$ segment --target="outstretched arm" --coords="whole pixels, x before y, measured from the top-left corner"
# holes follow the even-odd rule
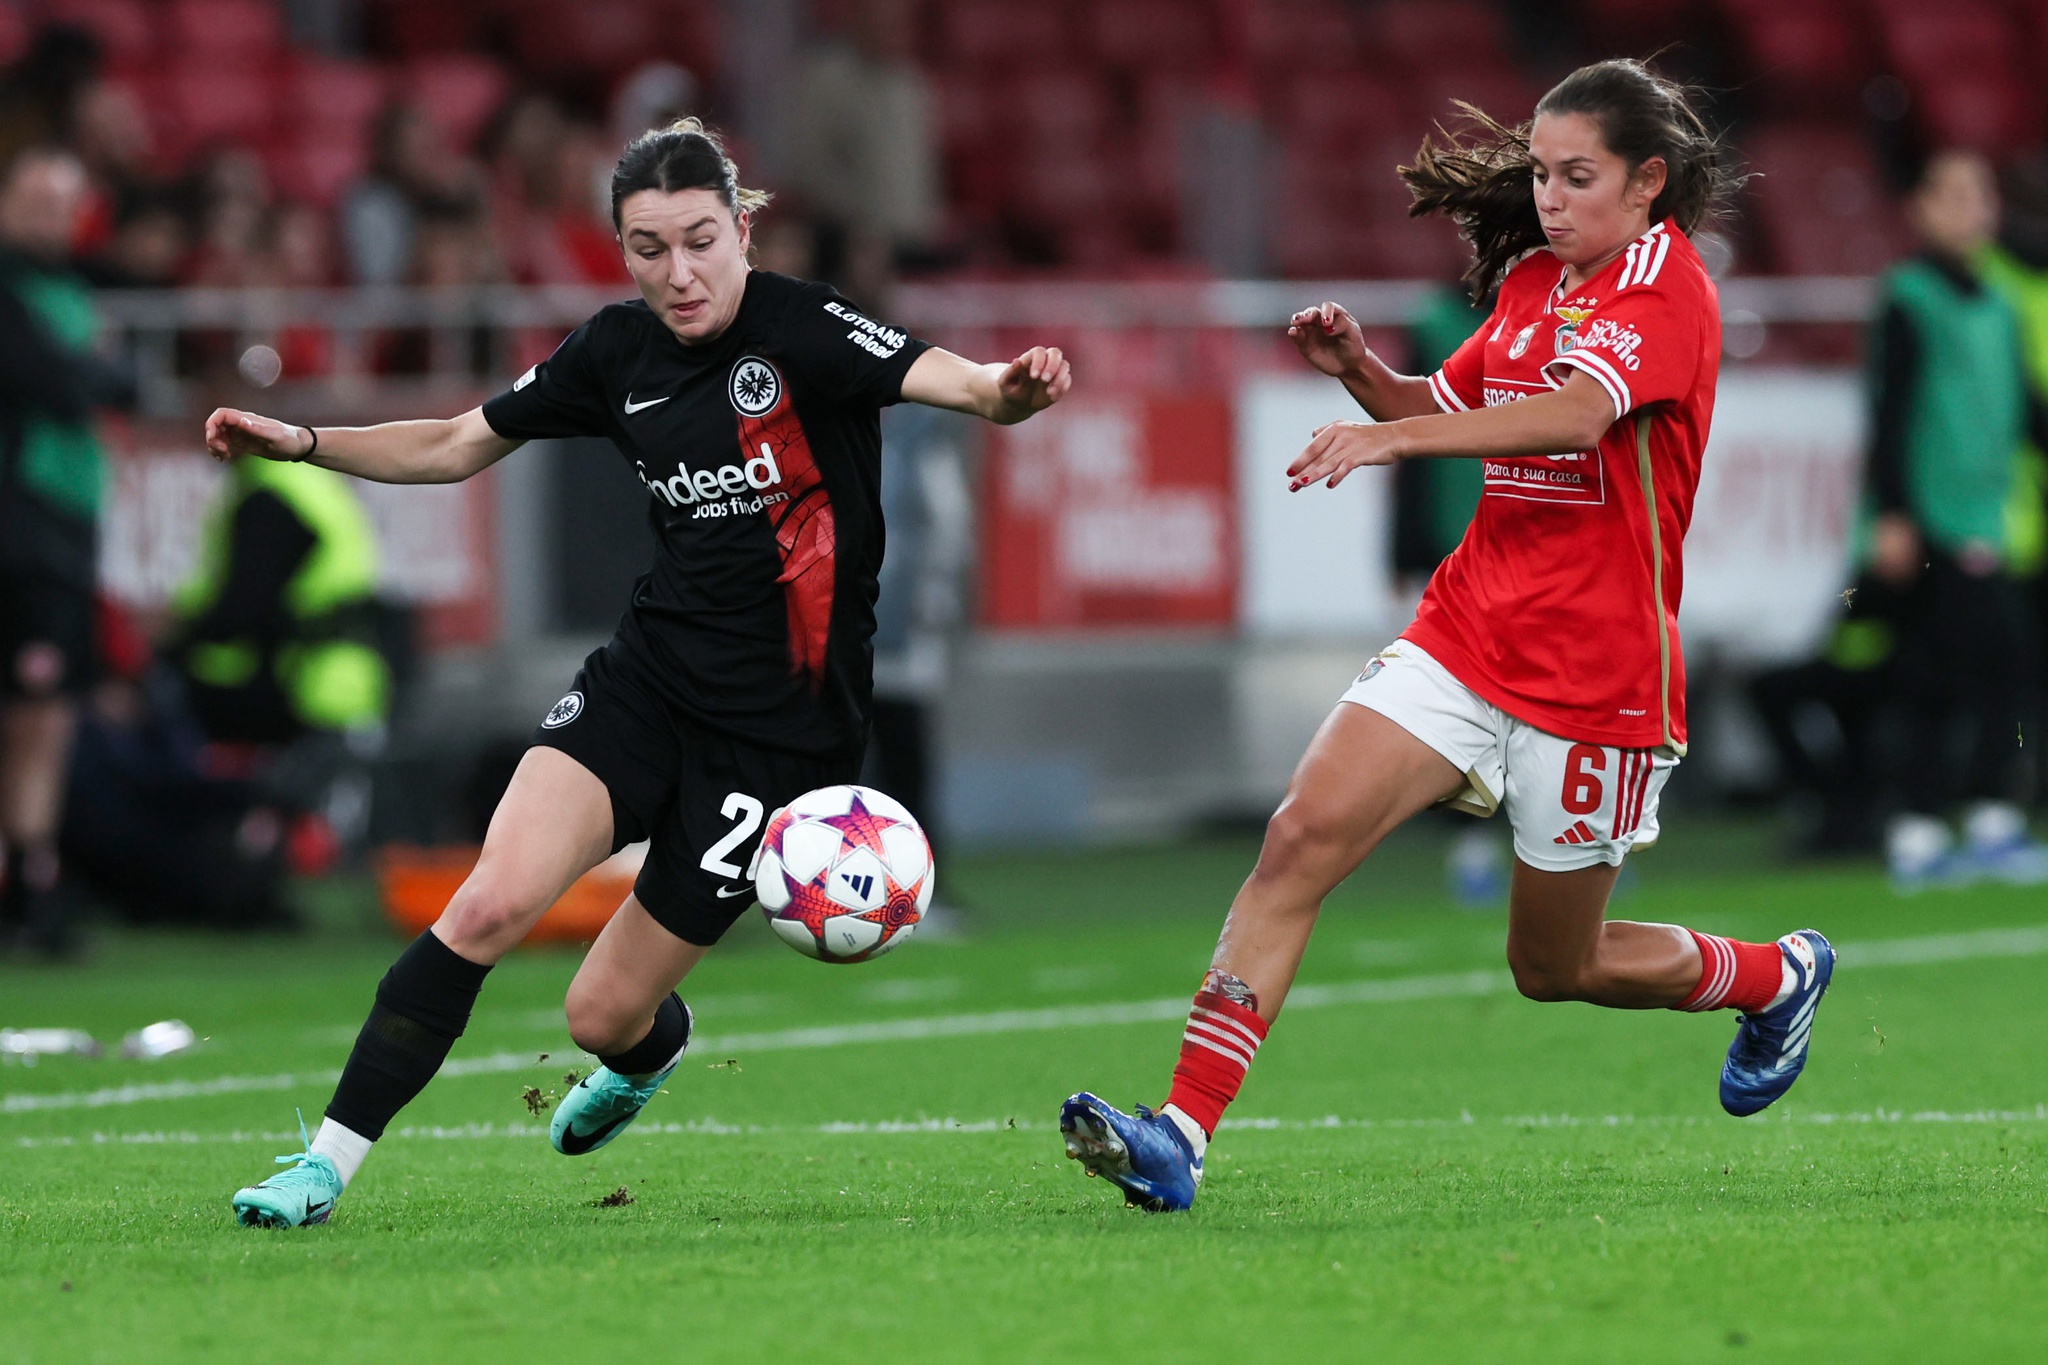
[[[368,480],[387,483],[450,483],[463,481],[504,457],[523,443],[496,435],[477,408],[451,419],[399,421],[358,428],[320,427],[316,443],[312,429],[244,411],[224,408],[215,410],[207,420],[204,437],[209,454],[225,463],[244,456],[285,461],[300,460]]]
[[[1339,380],[1359,405],[1379,423],[1439,412],[1427,378],[1398,374],[1365,345],[1360,324],[1339,304],[1328,302],[1293,314],[1287,332],[1304,358],[1316,369]]]
[[[1059,401],[1071,387],[1071,368],[1057,347],[1034,347],[1007,364],[977,364],[934,346],[917,357],[904,377],[901,393],[903,400],[979,416],[1001,425],[1015,424]]]
[[[1322,479],[1334,488],[1353,468],[1391,464],[1401,459],[1447,456],[1476,457],[1510,457],[1591,451],[1618,417],[1614,401],[1591,375],[1574,369],[1558,390],[1501,406],[1419,416],[1375,424],[1335,422],[1318,429],[1309,445],[1288,469],[1294,491]]]

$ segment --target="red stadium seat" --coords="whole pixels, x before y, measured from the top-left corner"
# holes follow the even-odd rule
[[[49,20],[70,23],[90,30],[101,42],[110,65],[119,71],[140,71],[147,68],[155,53],[157,35],[154,12],[141,0],[54,0],[44,8],[43,16]]]
[[[280,199],[302,202],[325,208],[333,206],[344,192],[367,172],[370,158],[367,139],[331,136],[313,136],[266,145],[263,154]]]
[[[504,69],[491,59],[465,54],[450,54],[417,59],[405,65],[398,78],[397,93],[427,111],[456,147],[468,147],[509,93],[510,82]]]
[[[1083,8],[1083,28],[1094,55],[1103,62],[1122,67],[1187,73],[1205,70],[1216,56],[1216,42],[1206,9],[1170,0],[1097,0]]]
[[[1407,130],[1417,122],[1412,115],[1412,100],[1407,91],[1398,85],[1360,74],[1345,72],[1308,72],[1286,82],[1280,90],[1279,123],[1293,141],[1316,150],[1355,147],[1362,140]]]
[[[1460,68],[1439,68],[1419,83],[1415,123],[1424,129],[1438,125],[1454,128],[1463,115],[1457,102],[1471,104],[1498,122],[1511,127],[1530,119],[1543,90],[1504,65],[1471,65]]]
[[[1071,56],[1071,42],[1064,10],[1050,5],[1013,3],[1009,0],[966,0],[943,7],[941,23],[942,64],[959,64],[981,68],[1047,67],[1057,65]]]
[[[1836,0],[1817,0],[1801,5],[1745,0],[1728,8],[1736,49],[1750,79],[1742,87],[1758,105],[1776,113],[1829,114],[1856,99],[1874,67],[1864,22],[1846,5]]]
[[[2038,101],[2018,81],[1993,79],[1962,79],[1926,84],[1916,92],[1915,116],[1930,145],[1966,147],[1997,153],[2020,151],[2038,144],[2042,130],[2042,112]]]
[[[227,80],[208,63],[171,71],[148,84],[147,92],[160,143],[174,152],[176,160],[218,142],[253,146],[268,139],[276,129],[275,82],[260,74]]]
[[[1575,6],[1580,28],[1595,56],[1640,55],[1687,35],[1694,0],[1576,0]]]
[[[1865,138],[1854,129],[1804,125],[1782,125],[1760,130],[1747,138],[1743,150],[1750,170],[1756,173],[1746,193],[1746,206],[1772,264],[1778,272],[1794,274],[1869,274],[1881,269],[1905,250],[1907,244]]]
[[[332,137],[345,140],[363,138],[390,98],[388,70],[375,64],[313,55],[300,55],[292,65],[280,95],[280,115],[298,131],[317,137]]]
[[[1302,71],[1350,67],[1358,57],[1357,32],[1345,8],[1331,0],[1251,0],[1223,7],[1225,43],[1269,84],[1281,85]]]
[[[0,5],[0,65],[11,64],[21,56],[28,46],[31,39],[29,24],[19,9],[11,5]]]
[[[572,6],[555,0],[528,0],[512,13],[515,50],[526,68],[545,75],[589,73],[618,74],[647,59],[656,50],[661,33],[653,7],[642,0],[577,0]]]
[[[373,50],[407,58],[468,50],[480,40],[484,24],[482,5],[475,0],[371,0],[367,24]]]
[[[277,50],[284,42],[278,6],[263,0],[174,0],[165,12],[163,37],[167,46],[175,50],[212,57],[261,58]]]
[[[1384,0],[1363,10],[1359,21],[1361,38],[1367,49],[1385,60],[1401,63],[1408,71],[1451,70],[1476,62],[1497,65],[1504,61],[1507,48],[1505,23],[1499,8],[1482,0]]]
[[[1005,129],[1021,133],[1038,145],[1067,146],[1084,158],[1108,131],[1114,114],[1105,84],[1090,70],[1023,74],[1008,86],[1008,97],[1003,104]]]

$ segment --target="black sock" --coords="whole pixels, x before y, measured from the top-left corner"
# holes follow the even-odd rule
[[[619,1054],[599,1057],[600,1062],[615,1074],[623,1076],[649,1075],[667,1065],[686,1044],[690,1030],[689,1017],[679,996],[672,992],[657,1008],[650,1031],[641,1041]]]
[[[474,963],[454,952],[429,931],[421,934],[399,957],[378,985],[375,1004],[356,1041],[326,1115],[373,1142],[381,1136],[392,1117],[424,1089],[464,1030],[489,966]]]

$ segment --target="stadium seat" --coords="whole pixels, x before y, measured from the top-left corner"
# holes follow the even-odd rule
[[[160,146],[169,149],[178,160],[217,142],[249,146],[267,138],[275,128],[276,105],[274,80],[260,76],[226,80],[208,63],[176,69],[144,84],[146,105],[151,111]]]
[[[1483,0],[1383,0],[1362,10],[1359,19],[1361,41],[1369,53],[1402,69],[1414,72],[1458,69],[1476,62],[1497,65],[1505,63],[1507,48],[1505,23],[1500,8]]]
[[[344,192],[367,172],[370,159],[369,143],[363,138],[313,134],[269,144],[264,149],[264,158],[279,198],[311,204],[324,209],[332,207]]]
[[[2015,152],[2037,145],[2042,133],[2042,112],[2037,99],[2017,81],[1993,78],[1954,80],[1922,85],[1916,93],[1915,116],[1930,145],[1969,147],[1995,153]]]
[[[1269,88],[1278,88],[1299,72],[1312,69],[1342,69],[1352,66],[1358,55],[1357,31],[1345,9],[1329,0],[1252,0],[1224,7],[1224,43],[1256,73]]]
[[[165,46],[175,52],[216,58],[260,59],[274,53],[284,42],[278,6],[263,0],[176,0],[165,10],[163,34]]]
[[[1354,151],[1363,139],[1377,139],[1415,125],[1412,96],[1402,87],[1383,80],[1348,72],[1310,72],[1285,84],[1276,122],[1294,143],[1327,152]]]
[[[1543,90],[1505,65],[1472,64],[1461,68],[1437,68],[1417,84],[1417,104],[1410,119],[1419,133],[1437,125],[1453,127],[1462,115],[1457,102],[1471,104],[1495,120],[1510,127],[1530,119]]]
[[[30,25],[19,9],[12,5],[0,5],[0,65],[11,64],[19,58],[29,45],[31,38]]]
[[[1115,66],[1164,72],[1193,73],[1206,69],[1216,58],[1216,40],[1205,9],[1170,0],[1098,0],[1084,8],[1083,32],[1096,59]]]
[[[1784,5],[1772,0],[1736,0],[1725,7],[1738,57],[1748,78],[1741,88],[1761,109],[1777,114],[1826,115],[1856,99],[1873,69],[1873,56],[1858,14],[1839,0],[1815,0],[1801,5]]]
[[[1690,37],[1695,8],[1694,0],[1579,0],[1573,5],[1581,32],[1591,47],[1593,56],[1638,55]]]
[[[473,142],[487,120],[505,100],[511,85],[505,70],[491,59],[467,54],[448,54],[421,58],[406,64],[399,76],[398,91],[433,117],[455,147],[466,148]]]
[[[1007,129],[1018,130],[1039,143],[1068,146],[1070,155],[1086,156],[1109,129],[1114,113],[1105,84],[1093,71],[1081,70],[1035,72],[1020,76],[1007,86],[1008,96],[1002,103]]]
[[[301,53],[291,64],[280,92],[280,114],[296,133],[347,140],[364,138],[390,97],[388,70],[376,64]]]
[[[942,66],[957,64],[979,69],[1054,66],[1070,58],[1071,45],[1065,11],[1052,5],[1011,3],[1007,0],[969,0],[944,6],[940,25]]]
[[[569,6],[554,0],[526,0],[510,16],[516,53],[526,68],[541,75],[618,74],[645,60],[656,48],[660,31],[652,7],[643,0],[580,0]]]
[[[1743,149],[1750,170],[1756,173],[1746,193],[1745,205],[1773,267],[1782,274],[1874,274],[1907,249],[1907,243],[1865,137],[1854,128],[1794,124],[1763,128],[1747,139]]]
[[[146,70],[154,56],[157,43],[155,12],[142,0],[52,0],[42,11],[46,19],[73,24],[91,31],[103,46],[109,65],[117,72],[138,72]]]
[[[405,58],[464,51],[473,48],[480,39],[485,19],[479,0],[374,0],[368,7],[366,26],[373,50]]]

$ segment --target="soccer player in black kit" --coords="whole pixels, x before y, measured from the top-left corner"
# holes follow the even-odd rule
[[[323,1222],[385,1126],[433,1077],[464,1028],[485,976],[578,876],[626,844],[651,840],[636,887],[591,948],[566,994],[571,1038],[604,1064],[569,1093],[551,1126],[554,1147],[572,1156],[601,1147],[629,1123],[682,1057],[692,1020],[674,989],[753,900],[746,870],[768,813],[811,788],[856,780],[869,724],[871,639],[882,544],[879,409],[906,400],[1014,424],[1059,400],[1072,380],[1059,350],[1035,347],[1008,364],[977,365],[868,319],[829,287],[749,268],[750,215],[767,197],[744,188],[717,138],[689,119],[638,138],[625,149],[610,182],[614,223],[642,300],[606,307],[505,392],[457,418],[314,430],[226,408],[208,418],[205,441],[215,457],[302,460],[381,482],[458,482],[533,439],[600,434],[612,439],[647,489],[659,548],[612,641],[595,652],[543,721],[493,816],[479,862],[436,923],[407,948],[384,977],[319,1130],[281,1173],[233,1196],[241,1223],[285,1227]]]

